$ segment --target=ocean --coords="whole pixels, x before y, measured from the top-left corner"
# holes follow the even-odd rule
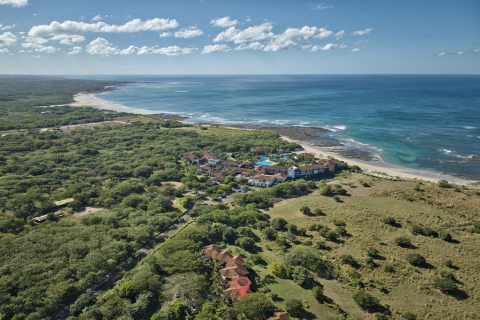
[[[363,150],[377,160],[417,169],[428,169],[453,175],[464,175],[480,177],[480,162],[469,161],[469,155],[480,155],[480,76],[476,75],[242,75],[188,76],[129,76],[82,76],[89,79],[110,79],[136,81],[115,90],[95,95],[95,98],[122,107],[148,110],[154,113],[170,113],[187,116],[189,123],[256,124],[295,126],[317,126],[326,128],[345,145]]]

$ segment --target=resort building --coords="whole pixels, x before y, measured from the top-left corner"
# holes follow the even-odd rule
[[[253,186],[264,187],[270,187],[277,183],[284,182],[288,179],[288,175],[284,173],[277,173],[272,175],[257,174],[253,176],[248,180],[248,184]]]
[[[203,259],[204,263],[213,259],[217,259],[223,268],[219,271],[222,277],[223,289],[222,294],[234,302],[241,298],[241,296],[234,283],[237,278],[244,277],[248,277],[249,271],[245,267],[245,261],[239,256],[232,256],[229,251],[222,251],[214,244],[203,248],[204,252]],[[250,289],[246,293],[253,293]]]

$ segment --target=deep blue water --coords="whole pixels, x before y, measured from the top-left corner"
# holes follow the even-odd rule
[[[84,77],[140,81],[97,96],[101,99],[131,108],[146,109],[156,113],[166,112],[190,116],[189,122],[240,123],[271,123],[281,125],[321,126],[331,129],[344,143],[357,146],[376,154],[383,161],[415,168],[429,169],[452,174],[466,174],[480,177],[480,163],[467,160],[468,156],[480,153],[480,75],[272,75],[266,76],[254,75],[250,76],[122,76]]]

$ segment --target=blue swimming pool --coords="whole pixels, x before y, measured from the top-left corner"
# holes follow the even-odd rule
[[[269,166],[273,165],[273,163],[269,161],[269,158],[264,156],[262,156],[261,160],[256,162],[257,167],[258,166],[260,165]]]

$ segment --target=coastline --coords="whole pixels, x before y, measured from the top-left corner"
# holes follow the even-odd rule
[[[322,157],[326,157],[330,156],[342,161],[346,162],[351,165],[356,165],[365,171],[371,172],[375,171],[380,172],[384,172],[393,177],[397,176],[406,179],[415,179],[427,182],[437,182],[440,180],[445,180],[459,185],[472,186],[480,184],[480,180],[466,180],[450,175],[428,170],[408,168],[393,164],[379,161],[361,160],[354,158],[346,157],[336,152],[327,149],[338,145],[328,143],[324,145],[319,146],[303,140],[293,139],[285,135],[279,134],[282,139],[300,144],[306,152]],[[118,112],[123,112],[142,115],[155,116],[151,111],[131,108],[124,108],[106,103],[102,103],[95,99],[89,94],[80,92],[73,97],[75,102],[68,105],[78,107],[83,106]],[[262,128],[254,126],[250,128],[240,127],[229,125],[216,124],[216,125],[235,130],[268,130],[268,128]],[[184,122],[185,119],[178,119],[178,121]]]

